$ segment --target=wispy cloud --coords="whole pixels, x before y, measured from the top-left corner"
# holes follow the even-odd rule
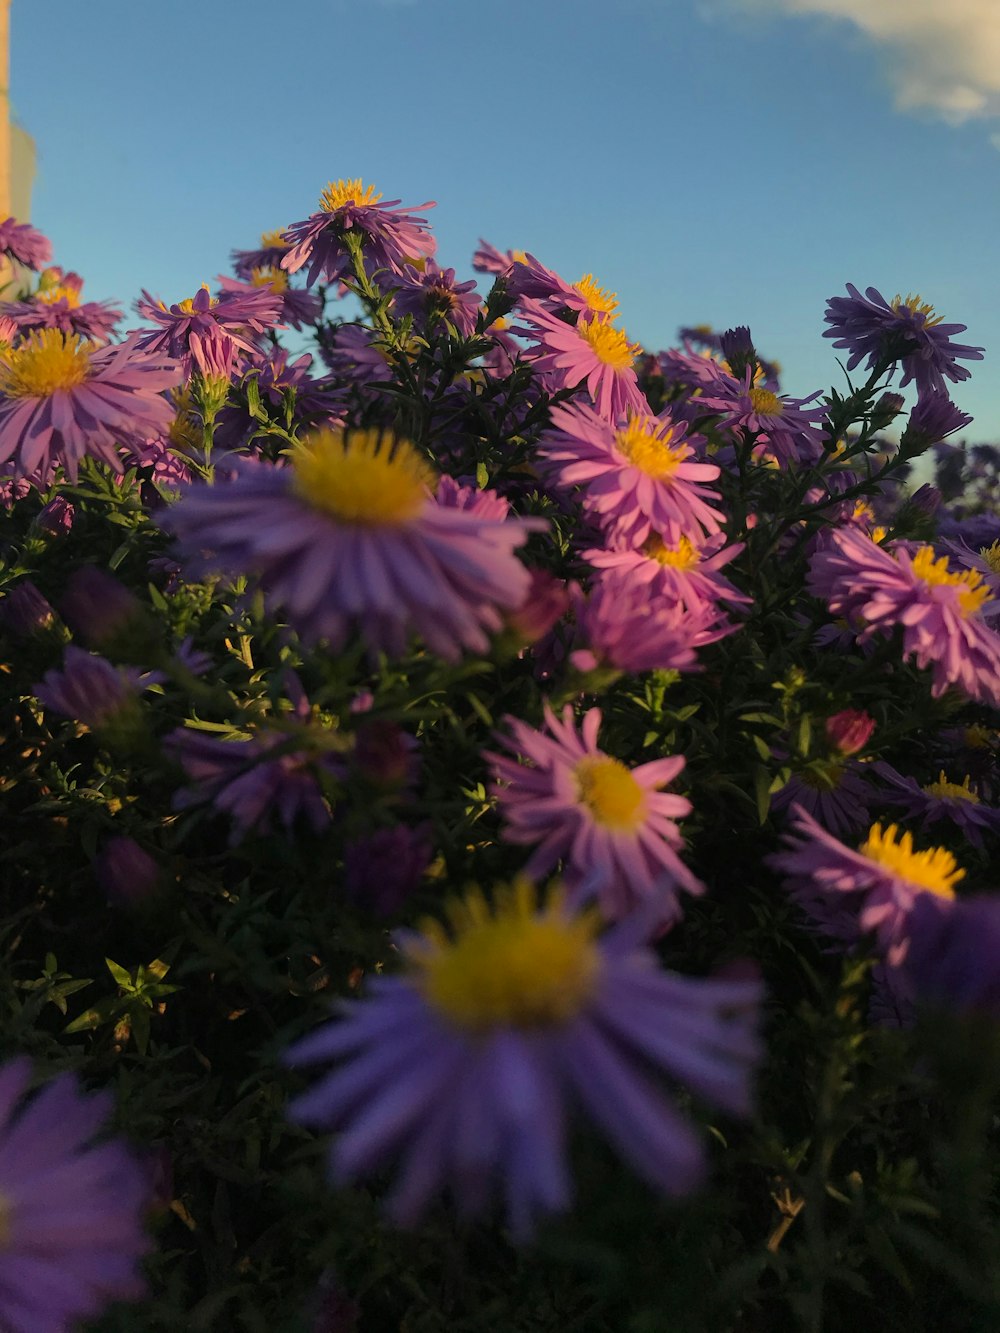
[[[1000,0],[728,0],[742,9],[805,16],[823,16],[851,23],[882,49],[897,108],[903,111],[926,110],[955,125],[973,118],[1000,116]]]

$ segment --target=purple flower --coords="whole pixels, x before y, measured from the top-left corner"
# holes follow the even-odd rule
[[[282,260],[281,267],[291,274],[308,264],[307,285],[312,286],[321,277],[337,282],[351,272],[350,254],[345,237],[352,230],[362,238],[369,271],[387,269],[399,275],[407,261],[432,258],[437,243],[430,233],[427,221],[415,215],[435,205],[431,202],[416,206],[409,212],[398,209],[399,200],[383,201],[372,187],[365,188],[360,178],[328,184],[320,199],[318,212],[286,229],[285,235],[292,245]]]
[[[226,740],[189,727],[180,727],[163,739],[166,751],[181,764],[192,785],[176,791],[172,805],[179,811],[210,800],[217,810],[229,816],[233,825],[229,845],[236,845],[253,830],[265,833],[272,829],[275,814],[289,832],[298,819],[304,818],[315,834],[324,831],[332,817],[319,777],[321,771],[333,779],[343,776],[343,763],[337,755],[295,747],[295,731],[259,730],[255,736]]]
[[[393,311],[398,316],[411,316],[417,329],[433,331],[439,320],[452,323],[461,337],[469,337],[474,331],[481,302],[474,280],[458,284],[454,268],[441,269],[433,260],[427,260],[421,270],[407,263],[388,285],[393,287]]]
[[[65,717],[79,721],[94,729],[103,729],[121,721],[134,707],[141,677],[139,672],[129,668],[117,668],[104,658],[71,644],[65,650],[62,670],[51,669],[33,689],[36,697],[45,707]]]
[[[958,1012],[986,1014],[994,1019],[1000,1018],[1000,898],[993,894],[970,897],[954,904],[945,903],[926,894],[915,904],[911,918],[912,932],[909,951],[904,964],[904,972],[915,1001],[943,1005]]]
[[[883,804],[901,811],[905,819],[920,820],[922,828],[942,820],[950,820],[962,833],[971,845],[980,849],[984,847],[983,830],[995,835],[1000,833],[1000,810],[984,802],[980,792],[973,786],[967,773],[962,784],[949,781],[943,769],[936,781],[922,786],[911,777],[902,775],[886,761],[878,761],[872,767],[874,774],[888,785],[888,790],[881,793],[880,798]]]
[[[112,1108],[108,1094],[85,1094],[73,1074],[58,1075],[31,1098],[25,1098],[31,1076],[31,1062],[20,1056],[0,1067],[0,1199],[4,1241],[0,1249],[0,1325],[14,1333],[61,1333],[101,1314],[112,1301],[140,1299],[145,1289],[138,1262],[149,1247],[143,1231],[142,1217],[149,1191],[146,1173],[120,1140],[93,1141]]]
[[[876,791],[867,780],[865,766],[856,763],[846,764],[834,761],[815,765],[792,776],[788,783],[772,796],[771,807],[775,812],[797,807],[805,810],[830,832],[841,837],[856,833],[870,822],[870,809]]]
[[[741,592],[718,571],[739,555],[745,547],[743,543],[726,544],[725,535],[720,532],[699,543],[682,536],[671,544],[652,532],[637,550],[617,535],[606,549],[589,549],[582,553],[588,562],[609,575],[613,572],[624,574],[632,581],[646,583],[651,601],[661,598],[679,603],[695,613],[708,608],[714,611],[718,602],[723,601],[732,605],[750,605],[753,599]]]
[[[940,443],[949,435],[970,425],[974,419],[956,407],[944,389],[923,391],[911,412],[909,419],[900,439],[900,451],[908,458],[916,456],[930,446]]]
[[[173,412],[161,392],[178,381],[178,368],[151,357],[138,355],[132,342],[95,350],[84,341],[49,328],[30,333],[18,346],[0,352],[0,465],[12,459],[16,476],[49,480],[56,466],[61,465],[70,479],[76,481],[80,459],[91,454],[119,473],[124,469],[118,449],[167,431]]]
[[[494,737],[513,757],[487,752],[495,780],[490,790],[504,818],[504,840],[536,848],[523,872],[533,880],[551,871],[560,859],[565,860],[565,882],[575,901],[595,897],[606,919],[619,920],[643,902],[655,913],[654,928],[662,932],[682,916],[679,893],[703,894],[705,887],[678,858],[684,841],[676,823],[692,811],[688,799],[662,790],[678,776],[686,763],[682,756],[666,757],[631,769],[596,746],[602,714],[598,708],[588,710],[578,734],[570,704],[559,721],[546,704],[544,730],[537,730],[513,717],[505,719],[510,733],[496,732]]]
[[[9,258],[33,270],[37,270],[50,261],[52,253],[50,241],[39,231],[27,224],[18,223],[14,217],[9,217],[0,222],[0,250]]]
[[[515,263],[519,261],[523,261],[526,257],[523,251],[510,250],[502,252],[488,242],[480,238],[479,247],[474,253],[472,259],[472,266],[475,271],[487,273],[505,277],[509,275]]]
[[[980,574],[972,570],[951,570],[947,556],[937,557],[933,547],[923,544],[898,544],[889,552],[855,529],[832,530],[810,564],[810,591],[826,601],[832,614],[850,621],[860,617],[865,626],[859,635],[859,644],[899,626],[903,633],[903,655],[921,667],[933,669],[932,695],[939,698],[950,685],[957,685],[970,698],[1000,706],[1000,636],[984,621],[983,606],[991,592]]]
[[[53,607],[30,579],[22,578],[0,601],[0,623],[14,638],[25,639],[47,630],[55,623],[55,613]]]
[[[752,383],[752,371],[748,365],[742,380],[720,372],[715,382],[698,401],[699,406],[722,413],[721,426],[744,431],[756,439],[755,452],[770,454],[781,465],[815,461],[822,454],[824,435],[818,424],[826,415],[825,405],[808,406],[818,397],[818,392],[805,399],[782,398],[770,389]]]
[[[245,283],[225,276],[220,276],[220,298],[268,290],[279,298],[276,320],[280,322],[279,326],[288,325],[298,330],[319,320],[322,312],[322,300],[317,294],[291,288],[287,274],[279,268],[254,268]]]
[[[633,364],[640,347],[629,342],[624,332],[607,320],[580,318],[575,325],[563,321],[535,300],[522,301],[522,315],[527,325],[514,330],[538,344],[531,356],[531,364],[549,388],[554,390],[585,385],[598,413],[608,422],[615,422],[631,413],[650,416],[649,406],[640,388]]]
[[[160,329],[139,334],[136,341],[137,350],[168,356],[180,364],[186,377],[196,368],[205,376],[230,378],[241,362],[240,353],[256,354],[257,349],[251,335],[264,333],[279,321],[283,298],[269,288],[249,289],[225,293],[214,299],[204,285],[195,296],[167,307],[144,290],[137,308],[139,313],[158,324]]]
[[[596,916],[570,914],[556,893],[539,908],[535,887],[521,879],[490,906],[476,890],[450,908],[450,930],[430,919],[400,941],[406,964],[404,975],[373,977],[366,1000],[340,1003],[341,1020],[324,1025],[291,1048],[286,1059],[293,1065],[335,1061],[338,1067],[289,1107],[292,1119],[340,1132],[330,1148],[330,1170],[336,1184],[364,1177],[399,1159],[387,1210],[398,1225],[415,1225],[440,1189],[448,1187],[462,1216],[483,1214],[498,1186],[504,1192],[509,1226],[516,1240],[530,1238],[537,1214],[566,1209],[573,1194],[566,1154],[567,1113],[573,1103],[582,1107],[634,1169],[667,1195],[684,1195],[699,1186],[706,1163],[699,1138],[662,1089],[665,1075],[736,1116],[750,1112],[750,1074],[761,1053],[756,1029],[761,990],[757,980],[695,979],[664,972],[649,949],[637,948],[627,928],[598,940]]]
[[[723,517],[713,505],[719,495],[704,484],[719,478],[719,467],[695,460],[692,444],[684,439],[688,427],[669,416],[632,415],[613,426],[591,407],[577,404],[550,410],[554,431],[545,434],[538,445],[543,467],[561,488],[582,487],[583,508],[625,545],[639,545],[655,532],[674,544],[684,537],[697,541],[720,530]]]
[[[254,270],[278,269],[290,246],[283,229],[278,229],[273,231],[262,233],[260,247],[250,250],[232,250],[233,271],[238,279],[249,281]]]
[[[874,932],[879,949],[893,967],[905,958],[910,936],[909,918],[918,897],[931,893],[950,903],[954,900],[954,885],[966,875],[949,851],[936,846],[918,852],[908,831],[899,835],[898,825],[890,824],[884,831],[880,823],[873,824],[864,843],[855,852],[823,828],[802,809],[796,810],[793,831],[783,836],[788,849],[767,858],[770,864],[786,875],[786,889],[822,933],[846,943],[855,944],[866,932]]]
[[[929,390],[945,393],[945,379],[957,382],[967,380],[972,372],[956,363],[960,360],[982,360],[983,348],[953,343],[952,336],[965,330],[967,326],[959,324],[944,324],[931,307],[917,296],[896,297],[888,303],[874,287],[868,287],[863,297],[853,284],[847,283],[848,297],[830,297],[824,319],[830,326],[823,336],[835,339],[834,347],[850,351],[847,367],[849,372],[867,358],[867,368],[872,369],[891,360],[900,359],[904,374],[900,386],[915,380],[920,396]]]
[[[356,731],[353,763],[356,770],[363,779],[386,793],[407,792],[415,786],[420,768],[419,745],[415,737],[404,731],[397,723],[381,718],[363,718]],[[352,712],[363,711],[352,705]]]
[[[34,525],[41,531],[52,537],[62,536],[71,531],[75,522],[75,505],[62,495],[57,495],[42,508],[34,520]]]
[[[161,882],[161,870],[155,859],[128,835],[110,837],[104,844],[95,861],[96,879],[111,903],[122,907],[139,906],[155,893]]]
[[[246,459],[232,459],[233,481],[190,487],[164,517],[164,525],[178,535],[193,567],[258,578],[271,610],[283,610],[294,628],[308,640],[326,639],[336,652],[357,632],[372,650],[402,655],[412,632],[420,634],[433,652],[455,661],[464,649],[485,653],[490,635],[503,627],[503,611],[522,605],[531,577],[514,553],[532,531],[546,526],[539,520],[495,519],[437,502],[429,490],[433,477],[421,455],[407,442],[371,430],[340,435],[325,429],[296,447],[290,466],[273,466]]]
[[[130,622],[135,622],[141,614],[141,607],[137,599],[120,581],[107,571],[93,564],[85,564],[72,571],[67,582],[66,589],[60,602],[60,609],[69,627],[92,648],[105,647],[128,630]]]
[[[83,280],[75,273],[65,273],[57,267],[46,270],[41,276],[37,292],[27,300],[0,303],[0,317],[11,320],[20,334],[36,329],[47,328],[58,329],[66,335],[102,342],[107,341],[124,312],[109,302],[80,302]]]
[[[696,649],[732,633],[738,626],[727,622],[716,606],[703,605],[698,611],[687,609],[683,603],[650,598],[648,584],[628,573],[612,571],[600,580],[586,598],[577,589],[574,596],[577,646],[571,654],[571,663],[583,672],[603,667],[630,672],[658,670],[696,671],[701,669],[696,662]]]
[[[381,918],[396,914],[419,885],[430,862],[433,849],[428,824],[415,828],[399,825],[352,840],[344,849],[344,880],[346,892],[361,907],[370,909]]]

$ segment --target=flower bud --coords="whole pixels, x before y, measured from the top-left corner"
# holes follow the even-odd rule
[[[825,726],[827,739],[832,748],[844,756],[854,755],[864,748],[876,728],[875,720],[863,710],[846,709],[827,718]]]
[[[51,605],[30,579],[24,578],[0,602],[0,624],[15,638],[26,639],[50,629],[54,623],[55,613]]]
[[[96,858],[95,867],[98,882],[112,904],[121,907],[135,907],[146,901],[155,893],[161,882],[160,868],[151,855],[129,836],[122,835],[109,838]]]

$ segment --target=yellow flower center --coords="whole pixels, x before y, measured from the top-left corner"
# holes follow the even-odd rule
[[[979,553],[981,557],[987,564],[993,573],[1000,575],[1000,541],[995,541],[991,546],[981,549]]]
[[[949,570],[947,556],[935,559],[933,547],[924,544],[912,559],[913,572],[928,586],[952,586],[960,588],[959,603],[962,615],[967,617],[979,609],[990,596],[990,590],[979,573],[972,570],[953,572]]]
[[[892,823],[884,832],[877,822],[871,827],[867,841],[859,848],[860,853],[872,861],[927,891],[948,899],[954,898],[954,884],[965,877],[965,871],[958,867],[952,854],[944,848],[934,847],[918,852],[914,850],[910,833],[905,831],[896,842],[898,826]]]
[[[636,829],[643,821],[645,814],[645,793],[628,768],[617,759],[602,755],[592,755],[580,760],[574,769],[578,798],[587,808],[597,823],[614,830],[629,831]]]
[[[382,197],[381,193],[376,193],[373,187],[364,187],[361,178],[346,180],[339,179],[336,183],[329,183],[320,197],[319,206],[322,211],[333,213],[350,203],[356,206],[367,206],[376,204]]]
[[[596,317],[592,319],[580,318],[576,326],[577,331],[601,362],[615,370],[623,370],[631,367],[635,357],[640,349],[638,344],[631,344],[623,331],[614,327],[606,321]]]
[[[775,393],[765,388],[753,387],[749,391],[749,398],[755,414],[761,416],[779,416],[782,411],[782,402]]]
[[[628,460],[631,464],[652,478],[662,480],[671,477],[690,452],[688,446],[682,442],[672,446],[671,441],[676,431],[674,427],[665,427],[653,418],[634,417],[630,420],[624,430],[617,431],[615,437],[616,447]]]
[[[37,302],[47,305],[54,305],[64,298],[68,308],[75,309],[80,305],[80,293],[76,288],[60,284],[40,286],[34,298]]]
[[[59,329],[41,329],[31,333],[16,347],[6,349],[0,357],[0,393],[8,397],[48,397],[59,391],[73,388],[83,383],[90,374],[90,344],[78,336],[63,334]]]
[[[177,303],[178,309],[185,314],[194,314],[194,298],[185,298]],[[218,303],[218,298],[214,297],[210,299],[210,307],[215,307]],[[208,284],[202,283],[201,290],[208,291]],[[166,310],[166,306],[162,301],[159,302],[160,308]]]
[[[550,893],[545,907],[539,912],[536,886],[520,878],[509,888],[500,890],[492,907],[477,889],[449,906],[450,932],[434,919],[420,923],[424,939],[406,949],[428,1003],[455,1026],[480,1035],[500,1027],[545,1028],[569,1022],[585,1007],[598,978],[602,959],[594,941],[600,923],[594,911],[570,919],[563,911],[561,893]]]
[[[513,263],[527,264],[527,253],[523,250],[519,249],[511,250],[512,261]]]
[[[250,278],[251,285],[258,288],[269,288],[273,291],[280,294],[286,292],[289,286],[288,274],[281,270],[267,267],[265,268],[255,268],[251,271]]]
[[[261,249],[275,248],[288,249],[290,244],[284,237],[284,229],[276,229],[278,230],[264,232],[261,236]]]
[[[664,543],[661,536],[653,534],[641,545],[643,554],[663,565],[686,572],[696,567],[700,560],[699,551],[689,539],[682,535],[676,545],[669,546]]]
[[[966,746],[973,749],[985,749],[990,747],[996,734],[981,724],[973,724],[965,728],[963,738]]]
[[[345,433],[323,428],[295,447],[291,454],[293,471],[292,492],[306,503],[344,522],[366,525],[402,526],[414,518],[422,509],[434,480],[430,467],[409,442],[370,429]]]
[[[861,499],[856,499],[854,506],[852,516],[856,520],[864,520],[873,524],[876,516],[871,506]]]
[[[573,285],[576,291],[584,298],[590,310],[598,314],[612,319],[620,306],[615,293],[609,292],[597,285],[592,274],[588,273]]]
[[[924,315],[924,327],[931,327],[942,322],[943,316],[936,315],[933,306],[929,303],[922,301],[919,294],[908,294],[905,298],[897,294],[890,303],[893,310],[898,313],[904,308],[912,313]]]
[[[942,770],[937,781],[923,787],[923,791],[929,795],[941,799],[949,798],[976,804],[980,804],[980,799],[977,793],[970,788],[970,775],[966,775],[961,785],[950,782],[946,779],[944,771]]]

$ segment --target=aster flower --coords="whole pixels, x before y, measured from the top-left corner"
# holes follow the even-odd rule
[[[686,608],[683,603],[650,599],[648,585],[628,572],[612,571],[603,576],[586,597],[577,589],[572,596],[576,625],[576,647],[569,657],[576,669],[588,672],[602,667],[629,672],[658,670],[700,671],[696,659],[696,649],[730,634],[739,627],[726,621],[718,606],[703,604],[697,610]]]
[[[268,288],[227,292],[215,299],[204,285],[195,296],[167,307],[144,290],[137,308],[140,314],[159,325],[158,329],[138,334],[136,346],[139,350],[167,356],[180,363],[186,377],[196,368],[204,375],[231,377],[241,361],[240,352],[255,354],[258,348],[250,335],[264,333],[276,324],[281,314],[282,296]]]
[[[14,217],[8,217],[0,222],[0,251],[9,258],[35,271],[51,260],[51,244],[47,237],[28,224],[18,223]]]
[[[313,293],[292,288],[286,273],[279,268],[253,268],[244,282],[223,275],[219,277],[220,297],[252,293],[256,291],[268,291],[280,298],[276,319],[281,327],[287,325],[299,330],[308,325],[314,325],[321,317],[323,305],[321,298]]]
[[[129,741],[139,735],[138,692],[141,687],[161,682],[163,677],[157,673],[143,673],[133,668],[117,668],[104,658],[71,644],[65,650],[62,669],[51,669],[32,687],[35,696],[44,707],[55,713],[79,722],[100,733],[103,740],[110,744]]]
[[[983,832],[1000,833],[1000,810],[985,802],[978,788],[972,785],[970,775],[966,774],[961,784],[949,780],[943,768],[935,781],[921,786],[914,778],[902,774],[886,761],[878,761],[872,767],[873,773],[888,786],[880,795],[881,803],[900,811],[904,818],[920,820],[922,829],[943,820],[951,821],[972,846],[982,849],[984,845]]]
[[[697,543],[682,535],[674,542],[668,542],[652,531],[639,548],[635,548],[618,537],[613,538],[607,548],[594,548],[583,551],[584,558],[598,570],[620,572],[633,581],[646,583],[651,598],[665,598],[696,611],[721,601],[733,605],[750,605],[753,599],[742,593],[718,571],[744,550],[744,543],[726,544],[725,535],[720,532]]]
[[[900,833],[897,825],[872,824],[867,837],[857,851],[850,849],[801,809],[796,812],[793,831],[784,837],[787,849],[768,858],[770,864],[786,875],[786,888],[824,934],[847,943],[855,943],[864,934],[873,931],[879,948],[891,966],[897,966],[905,956],[910,936],[909,917],[920,894],[933,894],[950,903],[955,897],[954,887],[965,875],[950,852],[938,846],[917,851],[910,832]]]
[[[906,458],[915,457],[929,447],[944,441],[947,436],[970,425],[973,420],[972,416],[959,410],[944,390],[928,389],[921,393],[911,413],[900,440],[900,450]]]
[[[398,912],[408,898],[418,887],[430,862],[433,848],[430,825],[424,824],[417,829],[402,825],[379,830],[347,843],[344,855],[344,885],[346,893],[360,906],[375,913],[378,917],[388,917]]]
[[[564,322],[536,301],[524,299],[520,312],[527,325],[514,330],[537,344],[531,359],[533,367],[552,389],[576,387],[584,383],[600,415],[613,423],[631,413],[650,416],[649,406],[640,389],[633,365],[640,346],[629,342],[625,334],[605,319],[581,317],[575,325]]]
[[[741,380],[724,373],[707,390],[699,401],[700,406],[722,413],[720,426],[741,430],[756,438],[755,449],[769,453],[782,465],[814,461],[822,455],[824,435],[818,424],[826,415],[825,405],[808,406],[819,396],[818,391],[808,398],[796,399],[778,395],[770,389],[752,384],[752,369],[748,366]]]
[[[357,178],[329,183],[320,198],[318,212],[286,229],[285,235],[292,245],[280,265],[290,274],[307,265],[307,285],[312,286],[321,276],[333,282],[351,274],[351,257],[345,238],[347,232],[354,231],[362,237],[369,270],[388,270],[399,275],[408,260],[432,258],[436,250],[436,241],[430,233],[427,221],[415,215],[434,206],[433,201],[414,207],[408,212],[396,208],[401,200],[382,201],[382,196]]]
[[[964,331],[967,325],[945,324],[930,305],[914,295],[896,296],[888,303],[874,287],[867,288],[864,297],[853,284],[847,283],[849,297],[830,297],[824,319],[830,326],[823,335],[834,340],[834,347],[850,351],[847,367],[849,372],[866,360],[867,368],[872,369],[888,360],[899,359],[904,373],[900,385],[915,381],[921,396],[930,389],[945,393],[945,379],[957,382],[967,380],[972,372],[956,363],[960,360],[982,360],[983,348],[953,343],[952,336]]]
[[[285,237],[285,233],[282,229],[262,233],[259,248],[247,250],[232,250],[231,255],[233,262],[233,271],[238,279],[249,281],[254,270],[276,270],[280,268],[283,259],[290,247],[290,243]]]
[[[295,749],[295,732],[263,727],[250,737],[226,740],[189,727],[178,728],[164,739],[164,749],[180,764],[193,785],[176,791],[173,801],[174,809],[183,810],[210,801],[219,812],[228,815],[233,826],[229,845],[236,845],[252,831],[266,833],[272,830],[274,815],[289,832],[301,817],[318,834],[330,824],[331,812],[323,793],[320,772],[333,779],[343,776],[343,764],[338,755],[315,752],[307,745]]]
[[[475,281],[457,282],[454,268],[441,269],[433,260],[426,260],[420,268],[404,263],[401,273],[392,277],[385,285],[393,290],[393,311],[398,316],[410,316],[418,330],[432,330],[441,320],[453,323],[460,337],[469,337],[474,331],[481,304]]]
[[[951,569],[947,556],[938,557],[933,547],[923,544],[898,544],[889,552],[855,529],[833,530],[811,561],[809,587],[814,594],[826,601],[833,615],[864,620],[859,643],[899,626],[902,630],[904,658],[913,658],[919,667],[933,669],[932,695],[937,698],[951,685],[957,685],[968,697],[1000,706],[1000,636],[984,621],[983,608],[991,592],[977,571]]]
[[[706,888],[678,858],[684,841],[676,823],[691,812],[689,800],[661,790],[678,777],[686,762],[682,756],[665,757],[632,769],[596,745],[602,716],[599,709],[588,710],[578,733],[570,704],[564,708],[561,722],[546,704],[544,729],[539,731],[510,716],[506,720],[509,733],[495,732],[495,738],[514,758],[487,751],[495,780],[491,789],[504,819],[503,839],[516,844],[536,847],[523,873],[536,880],[565,859],[564,879],[574,901],[595,896],[605,917],[614,921],[627,915],[641,901],[652,907],[657,929],[666,930],[682,917],[679,892],[702,894]]]
[[[420,634],[433,652],[455,661],[464,649],[483,653],[503,623],[502,612],[522,604],[531,576],[514,554],[531,532],[545,526],[541,520],[494,519],[438,503],[429,489],[434,476],[411,444],[369,430],[340,435],[325,429],[296,448],[287,467],[238,458],[232,460],[234,480],[212,486],[192,486],[164,518],[165,527],[177,534],[194,567],[257,578],[270,608],[285,611],[293,627],[309,640],[326,639],[336,652],[357,632],[372,650],[401,655],[412,632]]]
[[[34,583],[29,578],[21,578],[13,587],[8,589],[0,602],[0,625],[16,639],[28,639],[51,628],[55,622],[55,610]]]
[[[132,838],[126,835],[119,835],[110,838],[105,842],[95,861],[95,873],[98,883],[112,904],[123,907],[140,906],[156,893],[162,881],[162,873],[156,860]]]
[[[472,266],[475,271],[507,277],[516,262],[523,262],[526,258],[525,251],[509,250],[502,252],[481,237],[478,249],[473,253]]]
[[[518,302],[526,297],[536,300],[554,313],[567,310],[590,319],[613,321],[617,316],[619,304],[615,294],[600,287],[590,273],[584,274],[578,282],[570,284],[553,271],[542,265],[534,256],[527,254],[517,258],[508,276],[507,290]]]
[[[616,428],[590,406],[576,404],[551,408],[554,431],[544,434],[538,446],[542,466],[562,488],[583,486],[583,507],[624,544],[639,545],[655,532],[674,545],[684,536],[697,541],[720,530],[723,516],[712,506],[720,497],[705,485],[721,474],[716,465],[693,460],[694,449],[684,438],[688,428],[666,412],[657,417],[644,413],[619,422]]]
[[[582,1107],[631,1166],[667,1195],[683,1195],[697,1187],[705,1171],[704,1151],[696,1134],[661,1089],[664,1074],[734,1115],[750,1110],[749,1075],[761,1052],[755,1028],[761,987],[755,979],[691,979],[660,970],[656,957],[622,930],[596,940],[597,917],[571,915],[556,892],[539,908],[534,886],[521,879],[490,907],[476,891],[450,909],[450,930],[431,920],[401,939],[406,972],[372,979],[367,999],[339,1004],[340,1021],[326,1024],[291,1048],[286,1059],[294,1065],[336,1061],[339,1066],[289,1107],[293,1120],[340,1131],[330,1150],[330,1170],[336,1184],[367,1176],[395,1158],[401,1159],[387,1208],[396,1224],[414,1225],[440,1190],[448,1187],[461,1214],[471,1217],[485,1212],[498,1185],[504,1192],[509,1226],[516,1240],[529,1239],[538,1214],[566,1209],[573,1193],[566,1156],[567,1112],[574,1103]]]
[[[11,1333],[61,1333],[102,1313],[112,1301],[142,1298],[145,1288],[138,1262],[149,1248],[141,1218],[149,1191],[146,1173],[120,1140],[94,1141],[112,1106],[108,1094],[85,1094],[74,1074],[59,1074],[32,1097],[26,1096],[31,1076],[31,1063],[22,1056],[0,1066],[0,1198],[3,1202],[4,1235],[0,1255],[0,1325]]]
[[[42,328],[52,328],[96,342],[106,342],[123,315],[123,311],[109,302],[80,302],[79,289],[68,282],[77,275],[69,274],[64,282],[56,286],[39,290],[33,297],[22,301],[0,302],[0,318],[9,319],[19,334]]]
[[[876,790],[867,779],[866,765],[833,761],[816,763],[796,774],[771,798],[771,809],[779,812],[798,807],[811,815],[826,829],[838,836],[849,836],[870,823],[870,809],[876,797]]]
[[[30,333],[18,346],[0,351],[0,465],[12,459],[15,475],[47,482],[58,464],[72,481],[76,481],[80,459],[89,454],[118,472],[124,470],[117,446],[136,444],[167,429],[172,413],[161,392],[178,381],[179,370],[160,359],[139,355],[131,342],[96,350],[80,339],[51,328]]]
[[[954,903],[944,902],[926,893],[915,903],[911,918],[912,938],[903,968],[910,991],[917,1002],[941,1005],[958,1012],[985,1014],[994,1019],[1000,1017],[1000,899],[994,894],[973,896]]]

